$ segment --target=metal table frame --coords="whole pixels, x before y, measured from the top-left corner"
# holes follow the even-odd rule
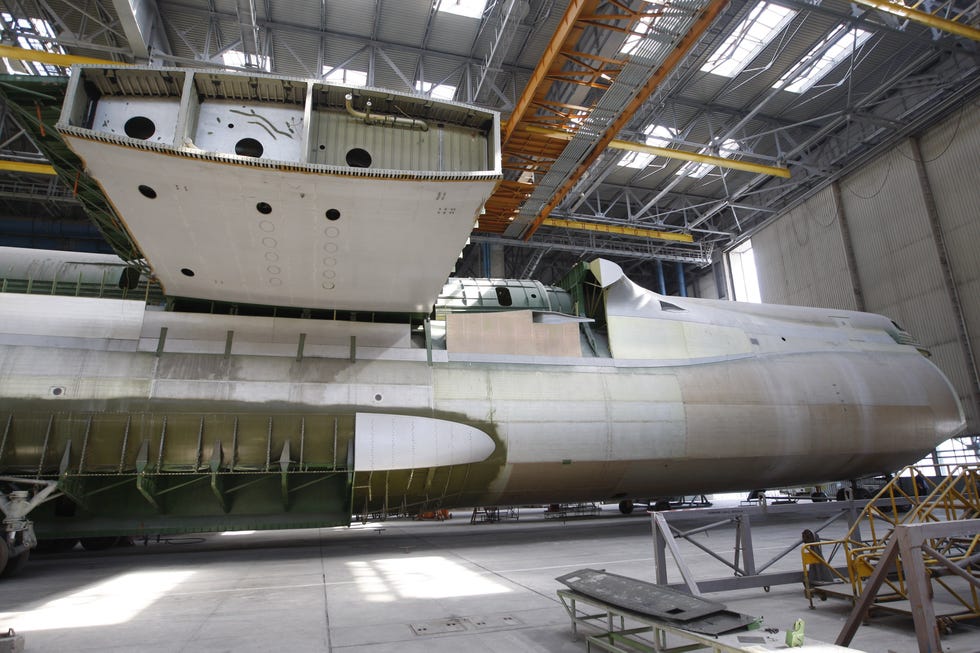
[[[586,650],[590,652],[594,649],[616,653],[683,653],[687,651],[707,650],[713,653],[757,653],[773,650],[786,650],[786,631],[774,628],[761,628],[715,636],[690,631],[652,617],[618,607],[569,589],[558,589],[557,594],[571,621],[572,634],[577,635],[579,624],[597,628],[600,632],[593,634],[585,634]],[[808,638],[806,643],[824,646],[821,650],[830,653],[856,652],[852,649],[826,644]],[[668,636],[681,640],[681,644],[669,645]],[[591,610],[583,610],[580,604],[591,606]]]

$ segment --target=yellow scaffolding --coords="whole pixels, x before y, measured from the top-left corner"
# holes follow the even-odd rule
[[[855,602],[856,619],[862,619],[875,610],[922,614],[922,601],[929,601],[927,613],[934,614],[935,622],[928,630],[949,630],[955,622],[980,617],[980,526],[980,464],[955,466],[945,477],[930,477],[922,468],[906,467],[871,499],[844,538],[806,543],[801,550],[806,595],[813,608],[813,598],[842,597]],[[923,536],[911,548],[900,541],[907,533],[919,532]],[[834,566],[841,556],[846,566]]]

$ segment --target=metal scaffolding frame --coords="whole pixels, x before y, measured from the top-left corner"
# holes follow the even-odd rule
[[[801,549],[805,593],[813,608],[813,598],[839,597],[853,601],[853,608],[837,642],[847,645],[861,622],[875,611],[889,611],[912,615],[921,652],[941,651],[938,630],[951,628],[955,622],[980,617],[980,463],[954,467],[943,477],[930,477],[923,468],[907,467],[882,488],[843,538],[805,543]],[[863,524],[867,530],[864,537],[859,530]]]

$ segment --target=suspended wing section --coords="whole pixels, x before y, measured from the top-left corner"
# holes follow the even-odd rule
[[[499,117],[496,113],[464,105],[370,89],[347,89],[313,81],[243,73],[170,69],[77,67],[73,71],[58,129],[106,194],[168,295],[253,304],[416,313],[430,310],[490,193],[500,178]]]

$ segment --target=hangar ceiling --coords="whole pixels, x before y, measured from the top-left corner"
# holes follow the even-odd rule
[[[280,0],[1,0],[3,62],[9,74],[64,74],[61,65],[18,58],[17,48],[132,63],[248,69],[447,97],[500,111],[504,122],[506,179],[488,205],[456,270],[460,276],[489,276],[491,258],[503,256],[504,276],[556,281],[575,261],[601,255],[615,260],[642,283],[659,259],[699,270],[776,215],[900,141],[978,98],[978,2],[962,0],[901,5],[881,0],[729,0],[330,0],[287,2]],[[33,172],[30,164],[45,163],[5,106],[0,127],[0,244],[94,251],[109,250],[83,213],[73,191],[54,177]]]

